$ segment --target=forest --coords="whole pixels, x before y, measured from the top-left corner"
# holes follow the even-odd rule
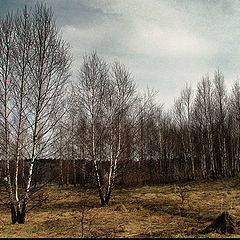
[[[108,62],[94,50],[82,57],[82,63],[78,68],[77,79],[72,78],[72,55],[70,45],[63,39],[55,21],[53,11],[44,4],[38,4],[32,9],[25,8],[16,13],[8,13],[0,21],[0,170],[1,191],[8,208],[8,215],[12,224],[19,223],[23,224],[27,221],[28,207],[34,195],[51,185],[61,189],[72,189],[69,194],[73,191],[94,191],[94,202],[102,207],[111,205],[111,199],[122,189],[130,189],[141,186],[164,186],[168,184],[190,183],[197,184],[204,181],[210,181],[214,184],[223,179],[235,179],[239,175],[240,147],[240,84],[238,79],[230,90],[225,87],[224,73],[218,68],[211,79],[206,73],[194,89],[188,84],[183,88],[170,110],[166,110],[162,104],[156,101],[156,92],[148,89],[144,95],[138,92],[135,81],[126,65],[118,61]],[[180,186],[178,191],[184,204],[184,192]]]

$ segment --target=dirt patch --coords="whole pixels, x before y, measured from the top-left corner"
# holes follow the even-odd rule
[[[208,226],[202,231],[200,233],[206,234],[207,233],[214,232],[226,234],[227,233],[233,234],[235,232],[235,228],[236,228],[233,220],[231,216],[228,212],[225,211],[220,215]]]

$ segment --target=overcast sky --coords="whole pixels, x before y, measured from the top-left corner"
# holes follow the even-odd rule
[[[210,77],[213,77],[214,72],[218,67],[224,73],[226,85],[229,89],[234,81],[240,77],[240,0],[234,0],[45,0],[47,4],[53,8],[57,24],[63,33],[64,39],[70,43],[74,59],[73,66],[73,71],[80,67],[83,55],[94,50],[109,62],[116,59],[127,66],[132,74],[139,90],[149,88],[158,91],[157,100],[167,108],[171,107],[175,98],[179,96],[181,90],[188,83],[195,89],[197,84],[205,74],[209,73]],[[0,0],[0,15],[4,15],[10,10],[22,9],[25,4],[31,6],[37,1],[31,0]]]

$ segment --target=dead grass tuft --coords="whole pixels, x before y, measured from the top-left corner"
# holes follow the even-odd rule
[[[118,204],[114,209],[114,211],[127,212],[127,207],[126,209],[125,205],[121,204]]]

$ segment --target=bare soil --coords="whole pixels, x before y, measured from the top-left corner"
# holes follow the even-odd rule
[[[85,189],[70,187],[59,188],[57,185],[50,185],[44,188],[39,192],[35,196],[29,203],[28,211],[25,224],[11,224],[10,213],[7,203],[7,195],[4,189],[1,189],[0,200],[0,237],[4,238],[27,237],[37,238],[60,237],[73,237],[77,238],[84,237],[92,238],[111,237],[139,238],[143,237],[172,238],[187,238],[192,237],[203,238],[240,238],[240,178],[236,177],[231,179],[224,179],[190,182],[179,185],[175,184],[169,184],[154,186],[147,186],[125,189],[115,189],[109,206],[101,207],[99,201],[97,193],[95,189]],[[205,234],[201,233],[208,226],[225,210],[230,214],[235,226],[235,230],[233,234],[214,231]],[[182,196],[184,193],[184,201]]]

